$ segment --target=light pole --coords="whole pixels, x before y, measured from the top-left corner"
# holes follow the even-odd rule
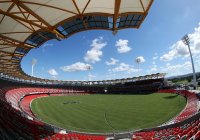
[[[137,62],[138,68],[137,75],[140,76],[139,72],[140,70],[140,66],[141,60],[138,56],[135,60],[136,64]]]
[[[36,59],[32,59],[32,63],[31,61],[32,67],[32,74],[30,75],[34,76],[34,67],[37,62],[37,60]]]
[[[196,79],[196,75],[194,65],[193,59],[190,47],[190,40],[187,34],[182,38],[183,43],[188,46],[189,51],[192,65],[193,73],[193,81],[194,89],[196,89],[197,84]]]
[[[136,60],[137,65],[138,63],[138,72],[139,70],[139,64],[141,63],[141,59],[137,57]]]
[[[90,70],[92,69],[91,66],[87,66],[88,74],[88,80],[91,81],[91,74]]]

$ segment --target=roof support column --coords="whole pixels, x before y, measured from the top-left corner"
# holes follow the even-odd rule
[[[115,6],[114,10],[113,23],[113,31],[117,30],[116,29],[116,24],[119,12],[120,4],[121,4],[121,0],[115,0]]]

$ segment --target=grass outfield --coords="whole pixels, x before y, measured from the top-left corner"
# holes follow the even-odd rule
[[[101,133],[110,132],[125,131],[158,126],[169,120],[175,116],[183,109],[186,104],[186,101],[184,97],[173,94],[157,94],[141,95],[91,95],[69,96],[55,96],[36,99],[32,102],[31,106],[32,110],[36,116],[45,122],[64,128],[77,131]]]

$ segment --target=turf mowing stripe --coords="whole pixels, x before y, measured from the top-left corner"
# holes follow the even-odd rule
[[[111,124],[108,120],[107,117],[107,112],[114,103],[115,101],[116,100],[118,99],[116,97],[115,100],[113,100],[105,110],[104,116],[105,120],[109,127],[111,127],[115,132],[116,130]],[[119,97],[120,97],[120,96],[119,95]]]

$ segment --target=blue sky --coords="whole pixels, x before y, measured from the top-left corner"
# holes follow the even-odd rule
[[[21,65],[24,72],[31,75],[31,63],[34,58],[38,61],[34,66],[34,76],[42,78],[65,80],[97,80],[114,79],[131,77],[161,72],[167,73],[167,77],[177,75],[184,74],[192,72],[191,67],[190,60],[187,47],[181,42],[181,39],[187,32],[191,40],[191,49],[194,56],[194,59],[196,71],[200,71],[200,7],[200,0],[167,0],[165,1],[155,0],[145,20],[139,29],[129,29],[119,30],[117,34],[113,36],[111,31],[97,30],[80,32],[62,41],[52,40],[48,41],[37,49],[32,49],[23,59]],[[136,59],[140,61],[140,64],[136,63]]]

